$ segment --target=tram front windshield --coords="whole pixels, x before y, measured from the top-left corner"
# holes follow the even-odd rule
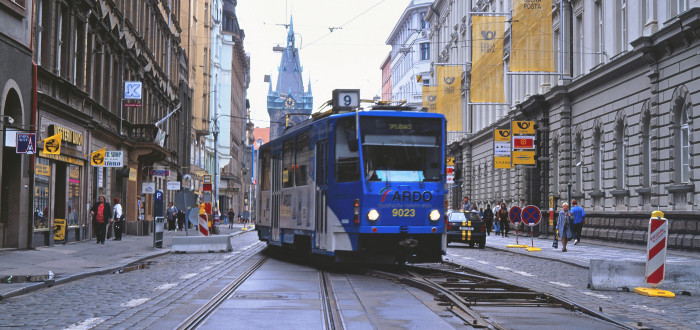
[[[360,125],[365,176],[368,181],[399,181],[408,182],[431,181],[438,182],[441,178],[441,168],[442,123],[440,119],[431,118],[365,117],[360,119]]]

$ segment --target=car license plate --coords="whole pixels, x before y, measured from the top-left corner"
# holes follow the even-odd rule
[[[460,227],[460,230],[464,230],[471,231],[473,230],[473,227]]]

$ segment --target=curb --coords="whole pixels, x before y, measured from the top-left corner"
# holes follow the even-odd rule
[[[4,294],[0,294],[0,301],[5,299],[22,295],[39,290],[39,289],[51,287],[57,285],[63,284],[78,280],[92,276],[101,275],[112,273],[133,264],[143,262],[147,260],[159,257],[165,255],[172,253],[168,250],[151,254],[129,262],[125,264],[118,265],[93,271],[74,274],[68,276],[64,278],[53,280],[48,280],[43,282],[30,285],[8,292]],[[229,237],[233,237],[252,231],[239,231],[234,233],[229,234]]]

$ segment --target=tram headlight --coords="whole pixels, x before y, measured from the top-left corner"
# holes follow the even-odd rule
[[[429,215],[429,219],[432,221],[438,221],[440,218],[440,212],[436,209],[434,209],[430,211]]]
[[[367,216],[368,220],[373,221],[377,221],[379,217],[379,212],[375,209],[370,209],[367,214]]]

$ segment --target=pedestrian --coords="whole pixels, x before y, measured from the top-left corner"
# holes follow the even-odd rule
[[[462,210],[469,213],[472,208],[471,203],[469,203],[469,199],[468,197],[464,197],[463,199]]]
[[[181,231],[182,231],[185,225],[185,221],[186,215],[184,211],[183,210],[179,210],[177,213],[177,222],[178,230]]]
[[[583,208],[577,204],[577,200],[573,199],[571,203],[572,203],[571,213],[573,217],[573,233],[575,241],[574,240],[574,245],[578,245],[581,237],[582,227],[585,222],[585,212]]]
[[[500,209],[500,204],[496,203],[492,211],[494,215],[494,231],[496,235],[500,234],[500,221],[498,217],[497,216],[498,212]]]
[[[487,204],[487,205],[483,212],[483,219],[486,225],[487,235],[491,236],[490,235],[491,231],[494,224],[494,214],[492,210],[491,209],[490,204]]]
[[[97,241],[96,244],[104,244],[105,240],[106,230],[106,225],[110,220],[112,216],[112,210],[104,195],[100,195],[97,202],[92,206],[90,211],[95,232]]]
[[[170,233],[174,228],[175,230],[175,222],[177,215],[178,209],[174,206],[172,202],[170,202],[167,211],[168,228],[168,232]]]
[[[124,216],[122,207],[120,203],[120,199],[116,196],[113,200],[114,205],[113,209],[113,213],[114,217],[113,216],[114,236],[114,240],[120,241],[122,236],[123,227],[124,225],[123,220]]]
[[[227,215],[229,220],[228,219],[228,223],[229,229],[231,229],[234,227],[232,226],[235,219],[235,213],[233,210],[233,208],[230,208]]]
[[[503,238],[504,237],[508,237],[509,226],[508,211],[506,204],[502,202],[498,211],[497,215],[496,215],[500,223],[500,232]]]
[[[562,206],[563,209],[560,212],[557,219],[557,223],[556,227],[560,238],[562,242],[562,252],[567,252],[566,248],[568,240],[573,239],[572,224],[572,213],[568,210],[569,204],[565,202]]]

